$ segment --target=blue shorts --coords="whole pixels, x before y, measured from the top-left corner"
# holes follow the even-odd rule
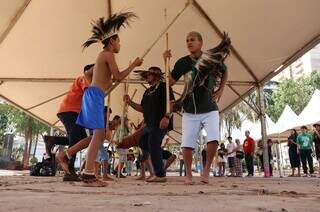
[[[82,99],[82,103],[81,110],[76,122],[79,125],[84,127],[88,129],[104,129],[105,127],[104,110],[104,101],[105,95],[103,91],[99,88],[97,87],[88,87],[85,91]]]

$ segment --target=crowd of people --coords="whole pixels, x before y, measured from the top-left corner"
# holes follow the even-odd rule
[[[292,171],[290,177],[298,176],[299,178],[301,175],[300,168],[302,163],[303,172],[302,176],[306,177],[310,176],[313,177],[317,176],[314,173],[314,163],[313,158],[319,161],[320,157],[320,124],[314,124],[312,133],[308,132],[308,128],[306,126],[302,126],[300,130],[302,131],[299,135],[295,129],[291,130],[291,134],[288,138],[289,154],[290,163]],[[297,168],[297,174],[294,173]]]
[[[264,152],[264,147],[262,139],[255,142],[253,138],[250,137],[250,132],[245,130],[245,135],[246,137],[242,145],[239,139],[232,140],[231,136],[227,137],[227,146],[223,143],[220,144],[214,164],[213,169],[214,176],[223,177],[221,176],[242,177],[245,172],[247,173],[247,177],[253,177],[255,172],[254,169],[256,163],[259,172],[264,172],[264,160],[263,156]],[[291,134],[288,138],[288,152],[292,173],[287,177],[315,177],[314,160],[315,158],[320,163],[320,124],[313,124],[312,134],[305,125],[300,128],[300,134],[294,129],[291,130]],[[273,166],[274,156],[272,148],[273,144],[272,140],[268,138],[267,145],[269,176],[273,176]],[[179,173],[182,177],[183,169],[183,160],[180,160],[180,168]],[[205,164],[205,150],[204,148],[201,154],[202,160],[202,164]],[[301,175],[300,169],[301,165],[303,170],[303,175]],[[320,174],[318,170],[318,175],[320,178]]]

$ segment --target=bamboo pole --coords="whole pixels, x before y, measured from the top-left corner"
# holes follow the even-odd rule
[[[166,58],[165,63],[165,74],[166,90],[166,113],[170,113],[170,98],[169,83],[169,79],[170,63],[170,58]],[[169,35],[167,31],[166,33],[166,49],[168,52],[169,48]],[[165,7],[164,13],[165,19],[165,23],[167,20],[167,10]]]
[[[180,16],[188,7],[191,3],[192,5],[192,1],[187,1],[184,8],[180,11],[179,12],[169,23],[161,32],[157,37],[154,42],[150,45],[150,47],[146,49],[141,58],[142,59],[148,54],[155,45],[160,39],[168,30],[173,24]],[[112,92],[121,82],[122,81],[119,81],[115,83],[106,91],[106,94],[108,94]]]

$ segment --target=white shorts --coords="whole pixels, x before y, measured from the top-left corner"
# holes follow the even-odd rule
[[[219,141],[220,137],[219,132],[219,111],[211,111],[211,112],[199,114],[183,113],[182,120],[182,142],[181,147],[195,148],[201,127],[201,123],[202,124],[207,134],[206,138],[206,142]]]

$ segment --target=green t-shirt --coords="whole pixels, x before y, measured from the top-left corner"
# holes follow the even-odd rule
[[[300,149],[305,149],[303,150],[312,149],[312,135],[308,133],[303,133],[299,135],[298,135],[297,139],[297,143],[300,145]]]
[[[216,84],[216,79],[212,75],[208,75],[210,76],[205,80],[204,86],[197,87],[193,93],[193,94],[186,97],[183,103],[183,108],[185,112],[190,113],[206,113],[211,111],[215,111],[219,110],[217,105],[215,101],[213,100],[212,95],[213,90]],[[180,77],[188,73],[188,72],[192,72],[193,78],[197,71],[194,66],[196,62],[190,56],[186,56],[181,58],[176,62],[171,74],[174,80],[177,81],[181,78]]]

